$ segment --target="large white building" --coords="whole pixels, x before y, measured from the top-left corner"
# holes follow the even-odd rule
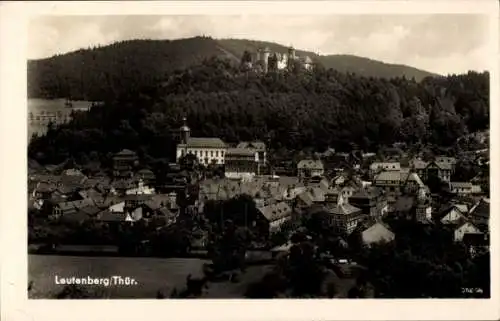
[[[227,150],[226,144],[219,138],[205,137],[190,137],[190,129],[186,124],[186,118],[184,118],[184,125],[180,128],[181,139],[181,143],[177,145],[176,156],[177,162],[183,155],[191,154],[197,157],[199,163],[205,165],[213,164],[222,165],[224,164],[225,154]]]

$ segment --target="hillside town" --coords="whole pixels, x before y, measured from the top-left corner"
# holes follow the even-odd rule
[[[359,235],[362,246],[369,248],[375,244],[392,242],[397,235],[386,221],[396,219],[417,225],[445,227],[450,232],[448,241],[465,246],[471,258],[489,247],[489,192],[483,188],[489,185],[489,150],[484,148],[455,156],[410,154],[397,147],[387,149],[385,154],[367,153],[357,150],[347,153],[336,152],[332,147],[323,153],[314,153],[296,162],[275,158],[262,141],[249,141],[230,144],[216,137],[193,137],[185,117],[176,135],[178,141],[175,161],[167,165],[166,183],[158,184],[157,173],[141,165],[141,160],[136,151],[125,149],[113,154],[112,170],[97,169],[86,173],[75,164],[42,166],[30,159],[28,177],[28,209],[30,217],[29,250],[36,253],[91,253],[104,252],[110,255],[155,255],[153,235],[141,233],[133,236],[138,226],[156,229],[155,236],[162,230],[188,229],[187,245],[183,243],[183,250],[173,248],[168,255],[209,255],[223,232],[215,227],[220,221],[224,227],[228,219],[238,226],[252,230],[253,236],[243,254],[246,261],[261,260],[271,262],[288,255],[298,232],[310,237],[303,223],[312,217],[319,217],[346,250],[340,257],[327,251],[317,254],[330,259],[339,277],[349,279],[357,264],[347,251],[352,243],[349,239],[354,234]],[[457,164],[465,158],[484,170],[468,182],[455,180]],[[225,212],[227,202],[238,201],[243,197],[251,203],[256,212],[236,206],[234,212]],[[85,235],[80,229],[98,229],[97,235],[109,234],[122,236],[97,239]],[[56,231],[62,225],[74,238],[61,238]],[[128,243],[122,240],[124,231],[128,231]],[[182,246],[170,239],[169,247]],[[480,139],[489,140],[487,133]]]

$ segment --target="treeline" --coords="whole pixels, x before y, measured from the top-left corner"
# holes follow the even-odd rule
[[[82,163],[92,154],[103,157],[124,148],[137,150],[143,159],[173,158],[176,143],[171,132],[180,127],[183,115],[187,117],[193,136],[219,137],[227,142],[257,139],[266,141],[272,149],[300,150],[311,147],[321,152],[330,146],[338,150],[349,150],[353,143],[365,150],[375,150],[381,146],[399,142],[429,144],[440,146],[452,146],[458,137],[470,132],[487,129],[489,125],[489,73],[470,72],[466,74],[424,79],[421,83],[403,78],[385,79],[359,76],[319,68],[313,72],[275,73],[264,75],[242,70],[231,61],[211,58],[196,66],[175,73],[161,84],[146,85],[106,101],[102,107],[95,107],[88,113],[77,114],[72,122],[49,130],[46,136],[34,138],[29,145],[29,156],[43,163],[57,163],[71,157]]]
[[[194,38],[175,40],[134,40],[117,42],[110,45],[79,50],[74,52],[45,59],[28,61],[28,98],[68,98],[74,100],[86,100],[99,101],[107,99],[141,86],[154,84],[161,80],[165,74],[171,73],[178,69],[186,68],[200,63],[205,59],[215,55],[224,55],[218,47],[215,40],[205,37],[194,37]]]

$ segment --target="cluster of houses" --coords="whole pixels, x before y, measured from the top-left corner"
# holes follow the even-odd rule
[[[162,220],[166,225],[173,224],[176,220],[179,213],[178,194],[174,189],[166,193],[156,193],[154,186],[155,175],[150,169],[142,169],[134,172],[130,171],[132,164],[126,166],[127,162],[123,160],[129,158],[131,163],[136,162],[136,154],[130,151],[125,150],[115,155],[114,178],[103,175],[88,177],[79,170],[73,169],[65,170],[58,174],[45,172],[31,173],[28,178],[28,208],[36,210],[46,214],[49,219],[67,222],[80,223],[91,220],[115,225],[121,222],[128,222],[132,223],[141,220]],[[126,177],[125,173],[132,175]]]
[[[376,161],[375,154],[336,153],[332,149],[321,155],[300,160],[288,175],[276,175],[275,168],[270,170],[267,160],[266,145],[261,142],[243,142],[231,147],[218,138],[191,137],[189,128],[185,123],[180,130],[180,142],[177,147],[177,163],[169,165],[167,181],[160,190],[155,190],[155,175],[150,169],[140,168],[137,153],[125,149],[114,155],[112,178],[105,175],[88,177],[78,170],[70,169],[57,174],[51,173],[29,173],[29,184],[28,207],[47,213],[50,218],[65,221],[81,222],[91,220],[117,224],[121,222],[135,222],[141,220],[161,220],[167,225],[175,223],[181,210],[179,204],[179,196],[194,195],[195,202],[189,208],[203,216],[204,206],[209,200],[224,200],[247,194],[254,200],[261,219],[266,222],[270,233],[279,231],[285,226],[298,226],[303,218],[316,214],[323,215],[337,233],[347,236],[358,230],[367,245],[380,241],[394,239],[394,234],[384,223],[383,218],[391,214],[424,224],[441,224],[451,227],[455,241],[477,247],[486,245],[489,235],[489,200],[475,181],[465,182],[451,181],[458,161],[452,157],[436,157],[430,161],[415,158],[403,162],[395,156],[384,162]],[[198,174],[181,169],[179,161],[185,155],[193,155],[200,165],[208,166],[212,164],[223,167],[225,174],[222,178],[202,179]],[[451,199],[444,204],[439,203],[424,182],[432,176],[447,184]],[[187,186],[197,186],[192,195]]]
[[[305,215],[320,213],[328,218],[336,232],[347,236],[356,230],[360,231],[363,239],[367,245],[380,241],[394,239],[394,233],[384,224],[382,219],[390,214],[413,220],[422,224],[442,224],[452,228],[454,241],[467,243],[472,248],[485,245],[489,236],[489,200],[478,185],[468,182],[455,182],[451,181],[457,162],[455,158],[442,156],[426,162],[420,159],[414,159],[403,165],[398,161],[379,162],[373,161],[368,163],[364,172],[361,165],[354,163],[348,168],[334,169],[334,175],[326,175],[332,171],[326,168],[325,162],[317,158],[305,159],[298,162],[294,176],[260,175],[248,180],[235,180],[231,179],[205,180],[200,183],[199,200],[199,210],[203,212],[203,203],[208,200],[227,199],[243,194],[251,196],[262,215],[269,223],[270,232],[277,231],[286,223],[296,224]],[[452,198],[444,204],[434,201],[438,195],[433,195],[424,182],[431,174],[448,184],[448,191]],[[347,157],[346,162],[353,161]]]

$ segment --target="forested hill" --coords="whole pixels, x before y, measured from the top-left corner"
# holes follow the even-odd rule
[[[330,146],[338,150],[349,150],[353,143],[366,150],[375,150],[385,144],[400,142],[430,144],[438,146],[452,146],[457,138],[467,133],[489,128],[489,73],[471,73],[446,77],[427,78],[420,82],[404,78],[372,78],[321,69],[311,73],[300,71],[288,74],[269,74],[265,76],[255,73],[242,71],[229,60],[213,58],[178,72],[162,83],[107,101],[103,107],[93,107],[90,112],[77,115],[71,123],[49,130],[46,136],[34,139],[29,145],[29,156],[42,163],[58,163],[70,157],[85,164],[89,159],[109,160],[110,153],[126,148],[137,150],[143,159],[174,159],[175,145],[170,133],[181,126],[183,116],[187,116],[193,136],[219,137],[230,143],[254,139],[266,140],[273,149],[303,150],[310,147],[321,152]]]
[[[140,85],[152,85],[178,70],[199,64],[204,60],[214,56],[229,59],[238,64],[245,50],[252,52],[267,45],[272,51],[287,52],[287,47],[274,43],[255,41],[230,39],[218,40],[207,37],[196,37],[187,39],[171,40],[136,40],[120,42],[106,46],[82,50],[45,59],[28,61],[28,97],[33,98],[69,98],[77,100],[102,100],[109,97],[114,97]],[[381,62],[355,56],[341,55],[320,56],[310,52],[297,50],[297,54],[310,56],[313,60],[326,68],[332,68],[339,71],[355,73],[364,76],[384,77],[388,78],[404,76],[409,79],[414,78],[418,81],[433,74],[407,66],[386,64]]]

